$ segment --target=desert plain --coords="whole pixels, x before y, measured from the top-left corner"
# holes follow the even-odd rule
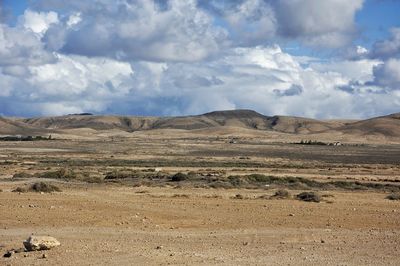
[[[239,120],[229,125],[188,128],[151,128],[144,130],[122,130],[118,128],[75,127],[27,125],[28,121],[20,119],[8,119],[8,127],[3,123],[5,134],[26,123],[25,131],[47,137],[36,141],[0,141],[0,254],[23,247],[22,242],[32,234],[54,236],[62,245],[50,250],[14,253],[10,258],[0,257],[0,265],[400,265],[400,201],[388,199],[400,193],[400,137],[389,133],[397,132],[393,125],[367,124],[364,131],[353,128],[361,122],[329,121],[335,128],[323,128],[319,126],[311,132],[249,128],[238,122],[243,114],[239,114]],[[33,190],[30,185],[41,182],[56,187],[58,191],[50,192]],[[303,201],[296,196],[303,192],[313,192],[317,200]],[[306,123],[297,119],[288,121],[282,128],[297,128],[292,124]],[[370,128],[376,131],[364,134]]]

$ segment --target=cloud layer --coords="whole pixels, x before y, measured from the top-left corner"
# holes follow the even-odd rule
[[[347,117],[365,117],[399,111],[400,93],[399,29],[393,29],[390,39],[377,42],[369,52],[361,47],[352,47],[351,42],[358,33],[354,20],[356,12],[362,8],[363,0],[350,1],[338,0],[317,1],[295,0],[266,1],[260,0],[224,1],[201,1],[95,0],[95,4],[84,1],[67,1],[44,0],[36,2],[18,18],[16,25],[0,24],[0,115],[57,115],[81,112],[163,115],[197,114],[213,110],[243,108],[253,109],[266,114],[282,114],[324,118]],[[281,46],[287,42],[296,42],[319,49],[338,48],[354,53],[351,57],[323,59],[292,55]]]

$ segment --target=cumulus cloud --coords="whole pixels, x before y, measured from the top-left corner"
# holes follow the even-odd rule
[[[311,1],[307,0],[281,0],[279,1],[271,1],[276,9],[276,15],[278,22],[278,31],[280,35],[290,38],[298,38],[302,40],[307,44],[318,46],[339,47],[349,43],[352,39],[356,30],[354,22],[356,12],[361,9],[364,0],[356,0],[352,1],[342,0]]]
[[[374,78],[373,82],[368,83],[370,84],[386,88],[392,90],[400,90],[400,59],[390,59],[385,62],[374,67],[373,70]]]
[[[353,78],[360,74],[355,72],[348,76],[345,71],[334,71],[335,66],[326,69],[309,66],[304,67],[295,58],[281,50],[278,45],[265,47],[261,46],[250,48],[236,48],[228,50],[222,56],[206,62],[170,62],[166,63],[150,62],[138,62],[126,63],[111,59],[58,55],[57,63],[29,67],[29,75],[23,79],[4,74],[1,82],[6,90],[0,97],[0,103],[6,99],[14,104],[9,110],[19,107],[28,113],[53,115],[77,112],[124,113],[148,115],[153,114],[173,115],[196,114],[213,110],[243,108],[251,108],[268,115],[277,114],[296,115],[321,118],[346,117],[361,117],[367,113],[362,107],[368,104],[372,105],[371,114],[382,114],[382,110],[394,110],[400,106],[393,100],[399,97],[394,90],[386,90],[383,94],[373,90],[383,84],[371,85],[355,84],[355,90],[351,93],[340,88],[353,83]],[[366,61],[352,66],[357,69],[364,64],[365,71],[370,68],[368,75],[372,78],[373,64]],[[388,106],[378,106],[384,100],[391,102]]]
[[[268,115],[279,114],[323,118],[346,117],[365,117],[397,111],[400,106],[398,60],[381,57],[397,54],[395,30],[391,39],[375,45],[372,50],[382,52],[375,59],[362,47],[355,47],[346,59],[321,59],[302,56],[293,56],[274,43],[282,39],[314,45],[337,47],[347,44],[353,37],[357,30],[354,24],[354,16],[361,7],[363,1],[328,0],[324,1],[286,0],[189,1],[171,0],[167,1],[125,0],[63,1],[43,0],[37,2],[19,18],[16,26],[0,24],[0,112],[15,115],[56,115],[82,112],[157,115],[172,115],[195,114],[221,109],[250,108]]]
[[[29,65],[36,65],[50,62],[55,60],[53,54],[45,49],[45,45],[41,42],[40,38],[35,33],[28,29],[22,28],[10,27],[4,24],[0,24],[0,66],[3,65],[9,66],[12,65],[20,65],[24,66]]]
[[[59,22],[58,18],[58,14],[54,12],[34,12],[28,9],[24,13],[24,15],[20,17],[20,21],[19,23],[23,25],[26,29],[29,29],[36,33],[41,34],[45,33],[50,26],[51,24],[55,24]]]
[[[400,55],[400,28],[392,28],[391,31],[391,37],[387,40],[379,41],[374,44],[370,55],[374,58],[387,59],[391,57],[399,57]]]
[[[223,28],[213,25],[213,19],[209,14],[198,8],[194,0],[187,1],[171,0],[167,2],[165,8],[162,8],[154,2],[145,0],[129,1],[111,1],[97,0],[88,5],[84,4],[80,6],[79,14],[71,15],[66,22],[67,27],[53,31],[49,31],[46,38],[57,43],[51,47],[58,47],[60,52],[70,54],[93,56],[105,56],[121,60],[172,61],[195,61],[204,59],[218,52],[221,46],[223,46],[226,38],[226,32]],[[72,7],[78,4],[71,3]]]

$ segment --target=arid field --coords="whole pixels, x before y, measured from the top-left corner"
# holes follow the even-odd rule
[[[0,141],[0,249],[3,255],[9,250],[23,248],[22,242],[32,234],[54,236],[62,245],[45,251],[13,253],[10,258],[0,257],[0,265],[269,265],[400,265],[400,201],[396,199],[400,192],[400,146],[395,137],[385,138],[380,135],[366,136],[326,132],[303,134],[228,127],[215,127],[207,129],[155,129],[130,132],[110,129],[102,130],[78,128],[52,132],[52,138],[32,141]],[[297,196],[303,192],[313,192],[304,199]],[[309,139],[325,143],[303,143]],[[324,145],[338,140],[340,145]]]

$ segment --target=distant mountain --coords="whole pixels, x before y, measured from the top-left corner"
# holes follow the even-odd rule
[[[289,116],[266,116],[251,110],[228,110],[226,111],[216,111],[200,115],[190,116],[166,117],[110,116],[102,116],[83,114],[71,115],[52,117],[45,117],[22,119],[14,119],[0,118],[0,134],[21,134],[46,133],[61,130],[64,132],[71,129],[79,129],[88,128],[96,131],[111,130],[118,130],[128,132],[147,130],[162,129],[205,130],[212,128],[243,128],[249,130],[270,131],[294,134],[310,134],[327,133],[332,132],[350,135],[382,135],[391,137],[400,138],[400,113],[358,121],[332,120],[324,121],[306,118]]]

